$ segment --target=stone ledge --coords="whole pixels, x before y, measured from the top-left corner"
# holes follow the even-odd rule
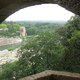
[[[58,71],[46,70],[46,71],[33,75],[20,79],[18,80],[80,80],[80,74],[76,73],[64,72]]]

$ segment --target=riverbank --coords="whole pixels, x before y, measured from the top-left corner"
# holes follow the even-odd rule
[[[0,37],[0,46],[2,46],[12,44],[18,43],[22,42],[22,39],[18,37],[9,37],[11,38],[6,37],[2,37],[1,39]]]

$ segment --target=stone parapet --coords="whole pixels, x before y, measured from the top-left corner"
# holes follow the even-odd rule
[[[58,71],[46,70],[46,71],[33,75],[20,79],[18,80],[80,80],[80,74],[76,73],[64,72]]]

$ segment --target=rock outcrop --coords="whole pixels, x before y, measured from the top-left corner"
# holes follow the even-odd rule
[[[4,21],[5,19],[13,13],[21,9],[22,8],[28,7],[34,5],[42,4],[45,3],[58,4],[63,7],[70,11],[71,11],[76,14],[80,15],[80,0],[0,0],[0,22]]]
[[[12,38],[14,37],[9,38],[5,37],[6,38],[0,38],[0,46],[12,44],[18,43],[22,42],[22,39],[18,38]]]
[[[0,65],[5,64],[7,62],[12,62],[19,59],[18,58],[17,56],[16,58],[17,54],[17,49],[13,50],[14,51],[9,51],[6,49],[2,51],[0,51]]]
[[[26,32],[26,28],[23,26],[21,26],[20,29],[20,37],[25,37],[27,35]]]

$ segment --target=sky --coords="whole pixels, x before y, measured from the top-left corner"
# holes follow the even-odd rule
[[[71,12],[60,6],[56,4],[40,4],[42,5],[37,5],[24,8],[14,13],[7,18],[6,21],[66,21],[70,19],[70,17],[74,15],[75,14]]]

